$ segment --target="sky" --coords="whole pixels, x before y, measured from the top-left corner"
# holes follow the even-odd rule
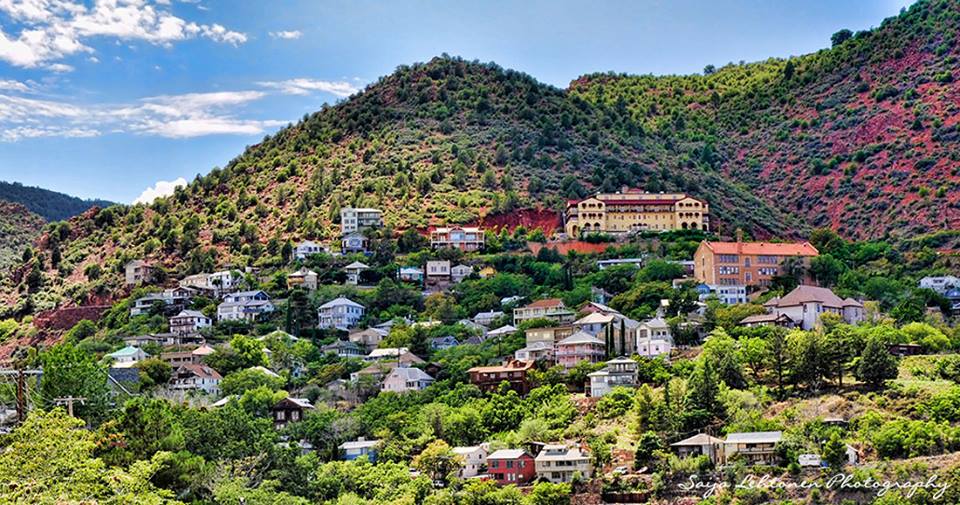
[[[22,182],[86,198],[102,198],[128,204],[171,192],[173,186],[226,163],[250,144],[328,103],[337,103],[395,68],[445,53],[473,60],[492,61],[561,88],[585,73],[612,71],[634,74],[684,74],[700,72],[707,65],[804,54],[829,46],[830,35],[840,29],[862,30],[873,27],[911,3],[907,0],[846,1],[692,0],[574,1],[561,0],[489,1],[417,0],[0,0],[0,180]]]

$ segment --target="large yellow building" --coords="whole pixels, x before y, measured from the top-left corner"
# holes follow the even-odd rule
[[[705,201],[694,198],[682,193],[649,193],[638,190],[626,190],[618,193],[602,193],[580,201],[572,200],[568,202],[565,214],[565,232],[573,238],[585,233],[607,233],[614,234],[638,231],[658,231],[688,229],[709,230],[709,206]]]

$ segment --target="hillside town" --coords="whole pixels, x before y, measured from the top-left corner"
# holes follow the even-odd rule
[[[33,386],[58,406],[79,397],[70,410],[90,425],[113,410],[189,408],[212,415],[234,408],[252,424],[267,419],[275,442],[321,461],[408,468],[411,480],[423,474],[439,489],[473,480],[530,492],[542,483],[570,485],[562,491],[583,504],[600,495],[608,499],[682,495],[678,488],[653,491],[650,476],[680,481],[688,472],[753,472],[777,467],[802,476],[822,469],[847,470],[889,459],[954,450],[959,439],[945,433],[935,448],[890,450],[871,437],[891,422],[859,410],[849,395],[889,388],[904,360],[927,356],[941,368],[952,367],[960,335],[953,323],[960,312],[960,279],[953,275],[925,275],[891,303],[889,285],[868,289],[846,280],[865,264],[895,253],[882,243],[850,243],[823,229],[808,241],[750,240],[738,229],[732,242],[711,235],[708,205],[694,196],[626,190],[570,202],[554,237],[536,230],[495,230],[451,224],[401,232],[387,230],[378,208],[342,208],[339,242],[292,241],[284,247],[284,269],[233,266],[176,277],[145,257],[126,261],[121,274],[129,296],[112,306],[99,321],[79,320],[56,347],[67,363],[40,359],[43,375]],[[759,405],[826,394],[814,415],[767,418]],[[104,372],[98,387],[57,384],[54,368],[84,364]],[[604,253],[557,253],[559,247],[600,243],[607,245]],[[403,425],[423,416],[427,432],[409,432]],[[19,407],[6,413],[8,426],[23,418]]]

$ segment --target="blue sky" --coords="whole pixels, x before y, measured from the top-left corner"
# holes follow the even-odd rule
[[[523,71],[546,83],[562,87],[581,74],[599,71],[664,74],[700,72],[705,65],[803,54],[828,46],[830,35],[841,28],[867,29],[898,13],[908,0],[849,1],[815,0],[801,2],[748,0],[523,1],[481,1],[163,0],[0,0],[0,180],[17,181],[85,197],[99,197],[121,202],[168,191],[171,184],[156,184],[194,176],[223,164],[260,138],[326,103],[334,103],[400,65],[425,60],[444,52]]]

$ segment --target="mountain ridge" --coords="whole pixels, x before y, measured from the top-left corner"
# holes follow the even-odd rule
[[[303,239],[334,240],[341,206],[379,207],[392,229],[419,228],[438,223],[465,223],[526,207],[561,209],[565,199],[632,186],[654,191],[684,191],[710,202],[715,230],[728,237],[738,228],[757,238],[799,238],[818,226],[833,227],[847,236],[904,239],[942,230],[946,241],[955,240],[948,232],[960,225],[959,177],[942,171],[960,152],[955,150],[958,86],[945,73],[956,71],[958,0],[921,1],[875,30],[851,35],[832,48],[804,56],[710,69],[704,75],[663,77],[590,74],[573,81],[568,91],[543,84],[523,73],[443,55],[423,64],[404,65],[343,102],[322,108],[251,147],[225,165],[147,206],[114,206],[89,211],[44,236],[38,244],[45,257],[57,252],[64,262],[45,262],[40,285],[19,290],[32,292],[30,308],[45,308],[120,291],[121,264],[133,258],[149,259],[179,275],[208,270],[219,264],[274,266],[282,243]],[[931,190],[919,162],[933,156],[937,187]],[[920,154],[909,134],[924,129],[933,145]],[[95,279],[83,273],[95,263],[105,272]],[[13,313],[23,313],[23,303],[7,294]],[[913,111],[920,130],[903,113],[908,106]],[[30,265],[21,265],[17,278],[22,282]],[[899,191],[894,198],[882,192],[884,188]],[[873,120],[887,125],[889,129],[871,127]]]

